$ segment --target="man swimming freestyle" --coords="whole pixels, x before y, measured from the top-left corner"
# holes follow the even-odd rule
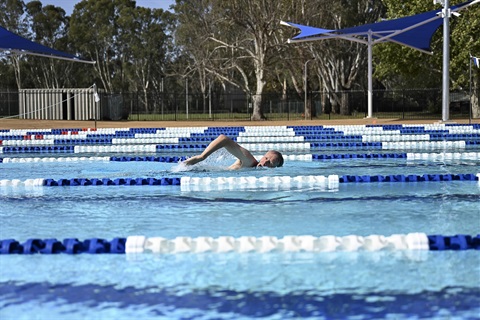
[[[183,162],[185,165],[193,165],[206,159],[214,152],[222,148],[224,148],[230,153],[238,159],[227,169],[232,170],[253,167],[270,167],[268,168],[280,167],[283,165],[284,161],[282,154],[280,152],[273,150],[268,151],[258,162],[250,152],[225,135],[222,134],[209,144],[202,154],[191,157]]]

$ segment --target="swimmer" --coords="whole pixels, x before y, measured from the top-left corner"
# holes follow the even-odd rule
[[[258,162],[250,152],[225,135],[221,134],[213,141],[209,144],[202,154],[191,157],[183,162],[185,165],[193,165],[206,159],[214,152],[222,148],[224,148],[231,154],[238,159],[227,169],[232,170],[253,167],[269,167],[267,168],[281,167],[284,162],[283,156],[280,152],[273,150],[268,151]]]

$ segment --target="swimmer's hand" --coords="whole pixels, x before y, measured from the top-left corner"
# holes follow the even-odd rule
[[[191,157],[184,161],[182,162],[186,165],[193,165],[200,162],[204,160],[204,157],[201,155],[198,155]]]

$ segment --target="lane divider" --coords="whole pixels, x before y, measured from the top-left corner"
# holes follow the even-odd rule
[[[346,175],[340,176],[336,175],[322,176],[269,176],[257,177],[253,176],[237,177],[192,177],[188,176],[180,177],[142,178],[70,178],[60,179],[42,178],[22,180],[16,179],[10,180],[6,179],[0,180],[0,187],[30,187],[47,186],[51,187],[56,186],[122,186],[147,185],[180,186],[186,191],[194,189],[202,190],[207,189],[220,189],[231,190],[260,187],[277,188],[304,187],[317,187],[333,189],[337,189],[340,183],[370,183],[401,182],[405,183],[414,182],[466,181],[480,181],[480,173],[475,174],[439,174],[409,175]]]
[[[55,238],[43,239],[31,238],[22,243],[14,239],[8,239],[0,240],[0,254],[79,254],[83,253],[94,254],[132,254],[153,253],[157,254],[206,253],[238,253],[301,252],[311,252],[322,253],[326,252],[387,251],[418,250],[443,251],[448,250],[480,250],[480,236],[460,235],[447,236],[437,235],[427,235],[423,233],[410,233],[408,234],[395,234],[390,236],[376,235],[364,236],[350,235],[341,237],[330,235],[316,237],[311,235],[297,236],[286,236],[279,238],[272,236],[255,237],[251,236],[233,237],[229,236],[211,237],[178,237],[171,239],[160,237],[130,236],[126,238],[114,238],[110,241],[99,238],[92,238],[81,241],[76,238],[67,238],[61,241]]]
[[[423,150],[439,149],[448,150],[457,149],[461,150],[480,147],[480,141],[417,141],[413,142],[314,142],[270,143],[253,144],[249,143],[241,143],[240,145],[245,148],[252,151],[261,151],[276,150],[281,152],[290,151],[303,151],[331,149],[355,149],[378,150],[406,150],[404,149]],[[4,146],[0,147],[0,153],[9,154],[34,153],[103,153],[130,152],[148,152],[153,153],[168,150],[184,151],[185,150],[204,150],[209,144],[161,144],[157,145],[153,144],[131,144],[113,145],[66,145],[36,146]]]
[[[285,160],[290,161],[320,161],[331,160],[354,159],[397,159],[420,160],[438,160],[442,161],[453,160],[480,160],[480,152],[456,152],[454,153],[446,152],[444,153],[382,153],[360,154],[311,154],[283,155]],[[17,163],[40,162],[78,162],[89,161],[91,162],[98,161],[135,162],[133,161],[148,162],[156,162],[177,163],[186,160],[188,156],[162,156],[158,157],[152,156],[105,156],[103,157],[41,157],[27,158],[23,157],[5,158],[0,158],[0,163]],[[259,154],[253,156],[259,160],[263,155]]]
[[[383,150],[406,149],[465,149],[467,142],[469,146],[472,145],[477,145],[477,141],[414,141],[412,142],[385,142],[381,143],[381,147]]]
[[[0,158],[0,163],[27,163],[50,162],[100,162],[111,161],[111,157],[105,156],[107,157],[42,157],[26,158],[22,157],[14,158]]]
[[[281,136],[270,133],[263,135],[257,134],[249,136],[231,136],[232,139],[240,143],[265,143],[308,142],[403,142],[434,141],[438,142],[457,141],[480,141],[480,134],[444,135],[445,136],[431,135],[387,135],[383,134],[379,135],[346,135],[342,132],[335,132],[335,134],[330,133],[321,135],[317,134],[307,134],[292,136]],[[54,146],[77,145],[118,145],[141,144],[170,144],[193,143],[204,142],[208,143],[214,140],[217,136],[207,135],[198,135],[194,137],[188,137],[179,135],[179,137],[166,137],[156,134],[142,137],[138,134],[132,134],[128,137],[121,136],[98,134],[100,135],[74,136],[69,136],[69,138],[54,136],[46,138],[37,136],[34,138],[26,140],[20,140],[16,139],[2,140],[0,144],[4,146],[20,147],[25,146]]]
[[[256,177],[252,176],[242,177],[219,177],[215,178],[207,177],[182,177],[180,183],[181,191],[198,191],[221,190],[239,190],[249,188],[280,188],[303,187],[315,187],[323,189],[338,189],[340,181],[338,175],[331,175],[327,177],[323,176],[297,176],[293,177],[287,176],[270,176]]]
[[[62,136],[93,135],[106,134],[118,136],[130,137],[137,134],[196,134],[196,133],[213,135],[224,132],[243,135],[247,135],[259,133],[265,134],[271,133],[280,134],[292,132],[298,134],[333,132],[331,133],[340,132],[347,134],[391,134],[395,135],[400,134],[480,134],[480,124],[418,124],[411,125],[406,124],[402,125],[336,125],[314,126],[257,126],[223,127],[173,127],[167,128],[163,127],[157,128],[79,128],[55,129],[4,129],[0,130],[0,139],[14,139],[19,140],[41,138],[41,136]]]

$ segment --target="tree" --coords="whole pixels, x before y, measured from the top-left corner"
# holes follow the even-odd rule
[[[24,14],[25,12],[25,5],[23,1],[19,0],[0,0],[0,24],[8,30],[21,36],[28,37],[28,25]],[[18,89],[22,89],[22,78],[21,76],[23,67],[22,62],[26,58],[17,54],[8,54],[1,59],[9,63],[13,66],[16,84]]]
[[[279,23],[284,15],[286,2],[283,1],[275,2],[264,0],[260,1],[256,0],[235,0],[233,1],[220,1],[218,7],[225,18],[225,22],[229,24],[232,31],[227,33],[228,37],[223,37],[215,35],[211,39],[219,44],[219,46],[225,49],[231,49],[238,54],[232,54],[231,64],[241,76],[244,88],[252,93],[253,111],[252,116],[252,120],[261,120],[265,119],[261,108],[262,98],[266,83],[266,72],[274,56],[277,44],[273,40],[273,36],[275,32],[279,27]],[[248,76],[248,69],[253,67],[254,80],[251,86]],[[243,59],[247,59],[250,64],[244,64]]]
[[[321,44],[321,52],[313,45],[309,48],[316,59],[317,63],[317,73],[325,89],[331,93],[329,96],[332,112],[345,115],[349,115],[352,111],[344,91],[349,91],[355,88],[364,90],[367,76],[367,46],[356,42],[341,40],[335,40],[328,43],[325,42]],[[330,5],[331,10],[327,11],[331,17],[326,17],[326,22],[331,21],[325,28],[339,29],[361,25],[378,21],[384,8],[380,1],[357,0],[353,1],[343,0]]]
[[[26,6],[26,11],[31,18],[30,27],[33,33],[33,41],[58,50],[66,51],[68,44],[67,34],[68,28],[68,20],[65,12],[62,8],[49,5],[43,7],[40,1],[31,1]],[[50,88],[57,88],[64,87],[68,84],[69,74],[71,73],[73,63],[59,60],[34,57],[30,57],[29,63],[31,78],[35,87]]]
[[[367,48],[364,44],[343,40],[325,40],[309,42],[305,44],[295,45],[300,48],[299,61],[293,65],[296,70],[304,70],[300,63],[304,63],[308,60],[314,58],[312,64],[319,81],[318,86],[329,93],[331,108],[333,113],[348,114],[352,111],[344,92],[355,88],[362,89],[366,76]],[[295,20],[299,23],[307,25],[330,29],[339,29],[356,26],[377,21],[381,15],[384,9],[381,1],[357,0],[330,1],[318,0],[299,4],[295,11],[291,12],[295,17],[300,17],[301,21]],[[310,116],[310,107],[306,111],[306,117]],[[293,83],[303,83],[299,78]]]
[[[135,7],[135,1],[131,0],[83,0],[76,5],[71,17],[69,35],[72,42],[76,49],[88,58],[97,62],[94,66],[96,73],[100,80],[104,89],[109,92],[126,89],[128,82],[125,78],[125,72],[124,67],[127,59],[124,48],[129,44],[121,43],[119,35],[121,30],[118,22],[122,9]]]
[[[479,39],[480,29],[480,5],[478,4],[461,11],[461,16],[452,20],[451,36],[450,40],[451,44],[451,63],[450,61],[451,71],[452,87],[467,91],[470,85],[473,87],[472,94],[470,98],[470,102],[472,109],[472,114],[473,118],[480,118],[480,69],[473,67],[472,71],[473,75],[471,80],[469,79],[470,55],[480,57],[480,43]]]
[[[214,32],[215,22],[215,18],[212,12],[212,8],[213,4],[211,0],[183,1],[178,0],[175,6],[175,11],[177,14],[178,24],[175,33],[176,44],[179,51],[178,58],[182,63],[178,65],[177,73],[187,77],[193,75],[198,79],[197,83],[203,98],[203,105],[205,110],[207,96],[207,92],[211,79],[216,75],[221,73],[214,71],[216,64],[215,60],[219,58],[215,51],[215,43],[210,41],[210,37]],[[222,77],[218,77],[221,82],[225,81]]]
[[[433,55],[427,55],[406,47],[401,47],[394,44],[386,44],[375,48],[376,63],[375,74],[388,88],[420,86],[427,87],[440,87],[442,82],[442,57],[443,39],[442,28],[439,28],[432,39],[431,46]],[[468,88],[469,84],[468,74],[469,60],[469,53],[480,52],[479,32],[480,34],[480,6],[477,4],[461,11],[459,17],[452,16],[450,20],[450,82],[450,88]],[[390,0],[383,0],[387,8],[388,19],[411,15],[440,8],[439,6],[427,1],[417,0],[406,3]],[[472,99],[474,114],[480,116],[478,104],[478,91]],[[450,5],[462,3],[463,1],[453,0]],[[474,80],[478,84],[478,72]]]
[[[120,14],[118,22],[120,29],[119,38],[119,42],[124,44],[122,50],[126,58],[125,68],[130,90],[142,92],[142,100],[146,111],[149,113],[148,92],[161,92],[161,78],[164,77],[168,55],[171,49],[171,36],[167,34],[168,27],[171,25],[173,17],[169,12],[165,12],[160,9],[152,9],[140,7],[125,7]]]
[[[441,32],[437,32],[434,36],[431,45],[433,52],[441,53],[432,56],[398,44],[392,43],[387,43],[378,45],[373,48],[374,52],[375,65],[374,76],[380,80],[386,88],[436,87],[441,84],[441,54],[442,50],[441,39]],[[400,18],[436,9],[431,1],[415,0],[407,3],[389,0],[382,0],[386,7],[386,18],[391,19]]]
[[[270,61],[274,55],[274,49],[275,45],[272,39],[274,32],[279,28],[279,22],[284,11],[283,1],[279,2],[250,0],[234,0],[230,1],[212,0],[210,1],[199,1],[189,7],[188,2],[177,1],[178,8],[183,10],[177,11],[180,21],[193,27],[184,27],[193,31],[195,24],[203,24],[199,30],[204,33],[199,37],[205,42],[208,49],[202,52],[197,52],[193,57],[197,60],[195,69],[199,71],[206,70],[221,82],[228,83],[240,88],[252,96],[253,106],[252,120],[260,120],[265,119],[261,108],[262,98],[266,83],[266,73],[270,65]],[[180,42],[180,45],[188,47],[186,43]],[[197,16],[191,15],[195,12],[200,12]],[[205,67],[200,66],[208,61]]]

